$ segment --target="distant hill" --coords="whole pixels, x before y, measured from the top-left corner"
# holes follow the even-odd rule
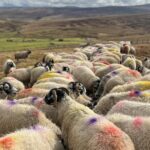
[[[103,16],[114,15],[141,14],[150,13],[150,4],[146,4],[148,5],[134,6],[111,6],[107,7],[89,8],[85,8],[69,7],[65,7],[55,8],[57,7],[52,8],[48,7],[49,8],[17,8],[7,7],[9,8],[4,7],[0,8],[0,19],[5,19],[10,20],[8,19],[15,20],[37,20],[45,18],[60,19],[60,18],[64,19],[77,18],[94,17]]]

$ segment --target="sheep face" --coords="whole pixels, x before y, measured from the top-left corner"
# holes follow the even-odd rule
[[[70,68],[65,66],[63,66],[62,71],[64,71],[70,73]]]
[[[44,99],[44,101],[47,102],[45,103],[49,105],[56,104],[58,102],[60,102],[65,99],[66,95],[69,95],[69,91],[67,89],[63,88],[56,88],[54,89],[53,89],[48,93]]]
[[[28,50],[27,53],[30,54],[31,54],[31,50]]]
[[[16,94],[17,93],[17,89],[13,87],[10,83],[6,82],[4,82],[4,83],[0,85],[0,91],[4,91],[7,95],[12,94]]]
[[[45,66],[49,68],[51,70],[54,65],[54,60],[53,59],[49,60],[48,62],[46,62]]]
[[[76,82],[70,82],[68,86],[69,90],[75,93],[79,96],[81,93],[81,95],[86,93],[86,89],[82,83]]]

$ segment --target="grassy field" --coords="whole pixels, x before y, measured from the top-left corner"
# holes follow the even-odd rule
[[[22,38],[0,38],[0,52],[9,51],[17,51],[27,49],[35,50],[36,49],[47,49],[55,47],[63,47],[75,45],[79,45],[85,42],[86,41],[82,38],[71,38],[55,39],[51,39],[43,38],[45,39],[25,38],[26,39]]]

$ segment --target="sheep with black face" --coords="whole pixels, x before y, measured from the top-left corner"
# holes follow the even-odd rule
[[[63,139],[65,144],[69,146],[67,147],[72,150],[107,150],[134,150],[134,146],[128,135],[123,132],[113,124],[106,119],[102,116],[100,116],[95,113],[87,107],[83,105],[78,103],[67,95],[68,92],[64,89],[52,89],[45,98],[45,102],[50,105],[54,104],[57,110],[58,117],[59,123],[61,127]]]

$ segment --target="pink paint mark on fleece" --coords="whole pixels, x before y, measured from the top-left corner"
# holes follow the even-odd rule
[[[135,117],[133,121],[133,125],[137,128],[140,128],[141,127],[143,123],[143,119],[140,117]]]
[[[108,125],[110,126],[106,126],[104,129],[104,132],[112,136],[120,137],[122,134],[120,130],[116,127],[112,125]]]
[[[38,117],[39,116],[39,112],[40,111],[36,110],[32,112],[32,114],[34,117]]]
[[[140,75],[141,74],[137,71],[129,69],[128,71],[129,73],[130,74],[135,77],[138,78]]]
[[[0,141],[0,145],[3,149],[7,149],[7,150],[11,149],[12,145],[13,145],[13,141],[11,137],[3,137],[5,138],[1,138]]]

